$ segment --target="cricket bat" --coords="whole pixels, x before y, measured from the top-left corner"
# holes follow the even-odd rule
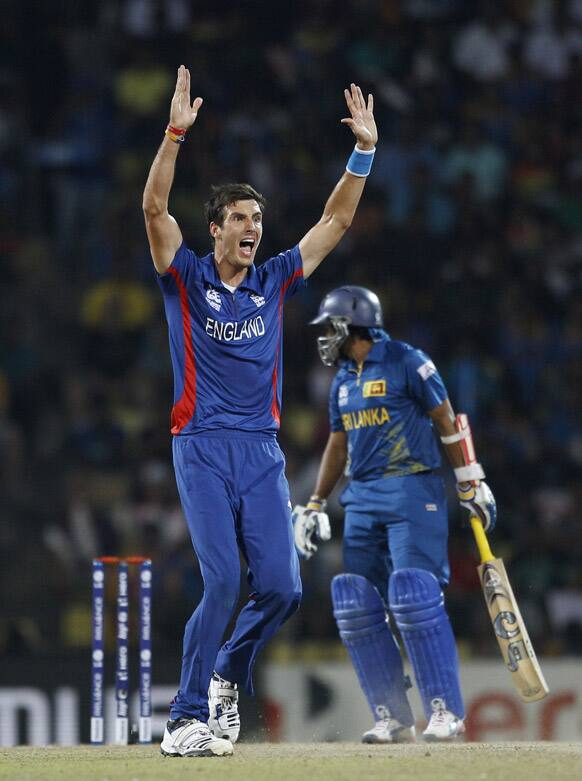
[[[481,521],[478,517],[471,517],[470,521],[480,555],[481,563],[477,569],[486,604],[505,665],[510,672],[515,686],[523,702],[534,702],[542,699],[550,692],[538,661],[515,597],[502,559],[494,557]],[[476,463],[476,457],[467,416],[460,413],[456,418],[458,431],[468,431],[467,436],[461,443],[468,463]]]

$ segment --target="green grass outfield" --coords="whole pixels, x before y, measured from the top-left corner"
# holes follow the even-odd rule
[[[371,746],[353,743],[315,743],[303,744],[244,743],[236,745],[233,757],[168,759],[161,756],[157,746],[101,747],[21,747],[0,749],[0,779],[12,781],[188,781],[291,781],[493,781],[579,781],[582,777],[582,743],[522,743],[472,744]]]

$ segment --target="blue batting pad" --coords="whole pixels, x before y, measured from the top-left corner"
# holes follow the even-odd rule
[[[406,690],[409,684],[404,675],[402,657],[388,624],[385,606],[376,588],[364,577],[353,574],[341,574],[333,578],[331,588],[334,611],[341,639],[347,648],[360,683],[376,721],[389,716],[394,718],[407,728],[415,722],[407,699]]]
[[[460,718],[464,718],[464,705],[460,688],[458,657],[454,638],[448,616],[445,610],[443,593],[435,576],[430,571],[414,568],[408,568],[394,571],[389,580],[389,596],[390,608],[402,636],[421,696],[426,718],[429,719],[435,708],[444,707]]]

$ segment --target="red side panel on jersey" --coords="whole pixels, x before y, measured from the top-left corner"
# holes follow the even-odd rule
[[[285,281],[281,288],[278,309],[278,333],[277,346],[273,371],[272,380],[273,396],[271,410],[273,418],[277,425],[280,426],[280,410],[277,398],[278,372],[278,367],[281,342],[282,316],[283,305],[285,294],[288,288],[295,279],[303,276],[303,269],[298,269]]]
[[[168,271],[173,276],[179,291],[183,330],[184,356],[184,374],[182,395],[172,408],[171,417],[171,434],[178,434],[191,419],[194,414],[196,403],[196,366],[192,341],[191,322],[187,291],[179,272],[171,266]]]

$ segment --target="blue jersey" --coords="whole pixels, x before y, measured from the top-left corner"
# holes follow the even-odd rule
[[[358,367],[353,361],[347,361],[335,376],[330,392],[330,424],[332,432],[344,431],[347,437],[348,459],[346,473],[356,480],[368,480],[383,477],[408,475],[440,467],[440,454],[432,423],[427,413],[442,403],[448,396],[442,380],[430,358],[424,353],[403,342],[392,340],[381,330],[362,366]]]
[[[257,268],[251,265],[244,280],[233,293],[223,286],[215,266],[213,253],[200,258],[182,243],[166,273],[158,277],[164,300],[174,378],[174,402],[171,418],[171,430],[174,435],[221,429],[274,433],[279,428],[282,390],[282,309],[284,300],[304,285],[302,260],[298,246],[277,255]]]

